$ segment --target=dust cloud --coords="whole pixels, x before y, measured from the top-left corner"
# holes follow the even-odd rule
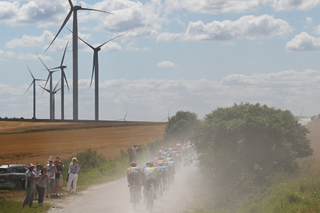
[[[56,203],[54,208],[50,209],[49,213],[71,213],[75,212],[80,213],[97,212],[120,213],[140,213],[149,212],[146,208],[142,201],[139,202],[134,212],[133,205],[129,203],[130,198],[126,178],[121,179],[108,183],[93,186],[86,190],[76,195],[71,195],[64,199],[59,200],[60,202]],[[175,182],[174,187],[164,194],[163,198],[155,200],[152,213],[186,213],[188,210],[194,199],[194,189],[191,187],[195,186],[190,181],[194,182],[199,175],[198,168],[192,165],[190,166],[182,167],[175,176]],[[142,167],[142,164],[138,165]]]

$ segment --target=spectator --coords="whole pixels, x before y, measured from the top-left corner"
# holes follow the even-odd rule
[[[48,178],[47,174],[47,170],[46,168],[42,168],[41,171],[40,178],[37,183],[36,187],[39,194],[39,196],[38,200],[39,206],[43,206],[43,200],[45,192],[45,190],[47,187],[47,178]]]
[[[47,189],[46,198],[48,198],[48,195],[50,191],[50,195],[51,199],[53,196],[53,192],[55,184],[55,179],[56,167],[53,163],[53,159],[51,155],[48,161],[48,165],[47,163],[46,167],[48,175],[48,180]]]
[[[35,167],[34,172],[36,176],[40,176],[41,172],[41,164],[38,163],[36,169]],[[36,187],[37,185],[37,181],[39,180],[36,180],[35,185],[35,198],[33,199],[37,200],[38,198],[38,192],[36,188],[38,187]]]
[[[134,153],[132,146],[129,150],[129,166],[133,161],[134,163],[134,156],[135,158]]]
[[[54,194],[52,195],[59,197],[61,196],[61,189],[62,183],[61,185],[62,175],[62,168],[65,166],[60,163],[61,161],[59,157],[60,156],[57,156],[55,162],[56,169],[55,176],[55,183]]]
[[[68,182],[66,190],[66,194],[70,193],[69,192],[69,189],[72,181],[73,183],[73,187],[71,192],[74,194],[76,194],[76,186],[78,178],[78,175],[80,171],[80,165],[79,165],[76,157],[73,157],[72,160],[72,162],[70,162],[69,167],[70,172],[69,175]]]
[[[134,158],[132,162],[138,162],[136,160],[136,156],[138,148],[137,144],[136,146],[135,144],[132,148],[133,150],[133,154]]]
[[[22,206],[23,209],[25,205],[29,205],[29,207],[31,207],[33,203],[33,199],[35,190],[35,180],[38,180],[39,178],[40,177],[36,177],[34,171],[34,166],[31,162],[28,167],[30,169],[26,172],[25,176],[26,175],[25,187],[26,189],[26,196]]]

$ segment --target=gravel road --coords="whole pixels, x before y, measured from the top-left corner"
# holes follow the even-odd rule
[[[140,202],[137,206],[136,211],[133,211],[132,204],[129,203],[129,191],[127,186],[126,177],[113,182],[93,186],[86,190],[76,195],[68,195],[68,197],[55,204],[55,208],[52,208],[49,213],[98,213],[102,212],[115,213],[126,213],[137,212],[142,213],[147,212],[145,205]],[[188,206],[192,200],[192,189],[188,185],[188,176],[196,174],[198,168],[191,166],[185,167],[178,171],[176,175],[175,187],[169,190],[161,200],[156,200],[154,205],[153,212],[156,213],[178,213],[187,212]]]

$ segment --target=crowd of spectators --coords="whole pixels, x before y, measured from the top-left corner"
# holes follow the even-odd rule
[[[66,189],[66,193],[62,195],[63,177],[62,172],[65,165],[64,164],[58,155],[55,159],[55,161],[51,155],[48,160],[48,164],[42,167],[42,165],[38,164],[35,167],[31,162],[28,167],[29,169],[26,173],[26,179],[25,184],[26,192],[26,196],[22,206],[22,209],[26,205],[32,206],[34,199],[38,200],[39,206],[43,206],[43,201],[46,193],[46,198],[59,198],[64,195],[68,194],[71,186],[71,193],[76,194],[76,186],[80,171],[80,165],[76,157],[73,157],[69,165],[68,170],[67,184]]]

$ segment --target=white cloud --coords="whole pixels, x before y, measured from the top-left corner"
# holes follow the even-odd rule
[[[293,70],[287,70],[275,73],[246,75],[234,74],[225,77],[218,81],[202,79],[196,80],[159,80],[155,79],[129,80],[120,79],[112,80],[108,80],[100,83],[100,103],[101,109],[107,106],[108,110],[100,110],[100,118],[104,120],[120,119],[129,110],[127,120],[152,120],[161,121],[166,117],[169,107],[172,114],[179,110],[187,110],[199,114],[199,118],[212,111],[218,106],[223,107],[231,106],[235,103],[239,103],[243,102],[267,104],[268,106],[291,110],[296,115],[300,114],[303,107],[306,115],[310,115],[319,114],[319,107],[318,100],[313,97],[320,97],[320,72],[316,70],[306,70],[302,72],[298,72]],[[12,88],[7,85],[0,84],[0,104],[1,108],[0,117],[8,116],[13,117],[32,117],[32,92],[28,92],[25,96],[22,97],[28,86],[27,84],[18,88]],[[94,119],[94,101],[93,90],[88,88],[90,83],[90,79],[83,79],[79,81],[79,119]],[[48,118],[48,95],[37,95],[37,113],[39,118]],[[69,79],[71,90],[66,92],[66,116],[68,119],[72,118],[72,79]],[[56,96],[56,116],[59,117],[60,98],[60,94]],[[37,88],[37,93],[42,92]]]
[[[277,11],[288,11],[293,9],[307,11],[317,6],[320,2],[320,0],[274,0],[273,4],[271,6]]]
[[[25,35],[23,35],[21,39],[14,39],[6,44],[6,47],[11,49],[20,48],[32,47],[37,46],[41,46],[45,44],[49,44],[52,40],[53,38],[53,34],[50,32],[46,30],[45,30],[41,36]]]
[[[320,49],[320,38],[316,38],[311,36],[307,33],[305,32],[303,32],[298,35],[297,35],[290,41],[286,44],[286,50],[289,51],[319,51]]]
[[[0,22],[3,22],[7,24],[14,25],[19,25],[38,24],[39,26],[46,27],[50,25],[56,24],[62,21],[66,15],[70,7],[68,2],[63,0],[50,1],[35,0],[29,1],[25,4],[19,4],[24,1],[4,2],[5,1],[0,2]]]
[[[201,21],[193,22],[189,22],[187,30],[184,34],[167,34],[169,33],[159,34],[157,41],[167,41],[174,38],[179,38],[182,40],[221,40],[246,39],[257,39],[268,38],[276,36],[281,36],[286,34],[292,31],[291,26],[285,21],[281,19],[276,19],[272,16],[268,15],[264,15],[257,17],[251,15],[249,16],[244,16],[239,19],[235,21],[226,20],[221,22],[215,21],[205,24]]]
[[[164,61],[159,63],[158,62],[157,67],[177,67],[177,65],[170,61]]]
[[[161,20],[159,16],[161,7],[161,0],[152,0],[144,5],[138,1],[137,2],[125,0],[115,0],[111,1],[109,0],[105,0],[94,5],[93,7],[96,8],[107,11],[111,11],[115,16],[98,16],[103,23],[98,28],[113,32],[122,32],[131,30],[142,27],[157,30],[161,28]],[[97,14],[92,14],[92,18],[96,18]]]
[[[242,1],[236,0],[217,0],[213,1],[203,0],[166,0],[165,4],[167,12],[171,12],[175,10],[185,9],[192,12],[201,13],[215,14],[224,13],[234,13],[245,12],[251,10],[256,10],[260,8],[270,2],[272,1],[270,0],[240,0]]]
[[[310,17],[306,17],[306,21],[308,25],[308,26],[312,26],[313,24],[313,19]]]

